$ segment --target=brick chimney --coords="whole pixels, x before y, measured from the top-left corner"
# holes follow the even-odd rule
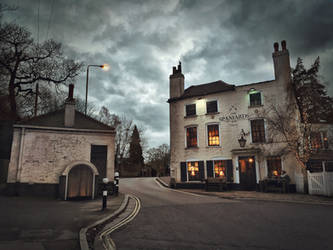
[[[65,102],[65,107],[64,126],[66,127],[74,127],[75,121],[75,99],[73,98],[74,86],[73,84],[70,84],[69,87],[68,97]]]
[[[177,68],[175,67],[173,67],[173,71],[169,78],[170,80],[169,89],[170,87],[170,99],[180,97],[184,92],[184,75],[182,74],[181,63],[180,61],[179,64]]]
[[[289,83],[291,79],[291,75],[290,62],[289,52],[287,48],[286,42],[284,39],[281,43],[281,46],[282,50],[279,50],[279,46],[278,42],[274,43],[274,51],[272,54],[274,65],[275,80],[282,81]]]

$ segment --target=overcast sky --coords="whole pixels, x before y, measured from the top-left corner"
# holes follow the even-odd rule
[[[185,81],[185,87],[219,80],[238,85],[274,79],[271,55],[274,41],[286,40],[291,57],[291,65],[295,65],[297,57],[303,58],[306,65],[312,64],[318,55],[321,59],[321,75],[325,81],[330,83],[329,92],[333,96],[333,0],[284,1],[266,0],[251,1],[169,0],[134,1],[88,0],[1,0],[1,2],[17,6],[17,11],[5,13],[4,21],[16,22],[28,28],[35,39],[41,41],[51,38],[63,43],[67,55],[89,64],[99,64],[108,63],[112,68],[106,73],[95,67],[89,70],[89,100],[100,106],[105,105],[113,113],[120,115],[124,114],[146,129],[149,146],[157,146],[163,143],[169,144],[169,123],[168,110],[169,78],[172,68],[181,60]],[[76,94],[84,98],[86,73],[83,71],[76,84]]]

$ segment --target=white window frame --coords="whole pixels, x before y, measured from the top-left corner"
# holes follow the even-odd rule
[[[192,117],[197,115],[197,107],[196,102],[194,102],[190,103],[184,104],[184,117]],[[196,114],[194,115],[187,116],[186,111],[186,106],[188,105],[195,105],[195,108]]]
[[[219,101],[216,99],[212,99],[210,100],[206,100],[206,114],[208,115],[212,114],[216,114],[214,113],[208,113],[207,108],[207,103],[209,102],[216,101],[217,103],[217,109],[216,113],[218,113],[220,112],[219,107]]]
[[[277,155],[273,155],[265,157],[264,158],[264,162],[266,170],[265,176],[268,177],[268,169],[267,158],[272,157],[280,157],[281,163],[281,171],[285,171],[284,164],[284,157],[282,154],[281,156]]]
[[[186,149],[197,148],[199,147],[199,136],[198,125],[196,124],[191,124],[193,125],[188,125],[184,127],[185,133],[185,147]],[[187,130],[188,128],[192,128],[195,127],[197,128],[197,136],[196,134],[197,140],[197,147],[188,147],[187,144]]]
[[[248,107],[252,108],[259,107],[264,105],[264,99],[263,92],[260,90],[250,90],[248,93]],[[250,99],[250,95],[253,94],[257,94],[255,93],[260,93],[261,101],[261,105],[257,106],[251,106]]]
[[[186,165],[186,174],[187,178],[186,182],[192,182],[190,183],[197,182],[202,182],[200,181],[196,181],[198,180],[194,181],[190,181],[189,179],[188,172],[188,162],[198,162],[199,165],[200,160],[198,159],[189,159],[185,161]],[[206,166],[205,164],[205,161],[203,161],[204,163],[204,171]],[[200,168],[199,171],[200,173]]]
[[[211,161],[213,161],[213,175],[215,179],[214,163],[216,161],[231,160],[232,162],[232,158],[220,157],[215,157],[217,158],[212,158]],[[207,167],[206,169],[206,176],[207,174]],[[227,171],[227,168],[226,169]]]
[[[267,131],[267,122],[265,118],[259,117],[255,117],[257,118],[253,118],[248,120],[249,122],[249,126],[250,130],[249,128],[250,133],[251,143],[257,144],[260,143],[266,143],[268,142]],[[254,120],[264,120],[264,127],[265,137],[265,141],[263,142],[253,142],[252,139],[252,132],[251,121],[253,121]]]
[[[205,125],[205,129],[206,145],[207,147],[212,148],[221,147],[221,127],[219,122],[209,122],[211,123],[206,123]],[[209,142],[208,135],[208,126],[210,125],[218,125],[219,137],[219,145],[217,146],[210,146],[208,142]]]

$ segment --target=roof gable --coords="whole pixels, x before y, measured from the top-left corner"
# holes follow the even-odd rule
[[[65,128],[64,123],[64,117],[65,109],[61,109],[53,112],[42,115],[26,120],[18,122],[17,124],[28,125],[40,126],[45,127],[56,127]],[[76,110],[75,113],[75,120],[74,127],[71,128],[82,129],[107,130],[113,130],[114,128],[98,121],[91,117],[87,116],[86,116],[82,113]]]
[[[230,91],[235,90],[235,85],[232,85],[224,82],[220,80],[217,81],[198,85],[193,85],[186,89],[181,97],[169,99],[168,102],[171,102],[179,100],[198,96],[202,96],[221,92]]]

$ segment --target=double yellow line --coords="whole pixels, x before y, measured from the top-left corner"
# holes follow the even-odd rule
[[[114,231],[121,227],[125,225],[134,219],[139,212],[141,208],[141,204],[140,200],[136,196],[130,195],[129,194],[129,199],[133,199],[135,202],[135,206],[133,210],[129,215],[119,222],[111,227],[100,233],[99,237],[103,240],[103,244],[105,249],[116,249],[116,246],[114,242],[109,235]]]

